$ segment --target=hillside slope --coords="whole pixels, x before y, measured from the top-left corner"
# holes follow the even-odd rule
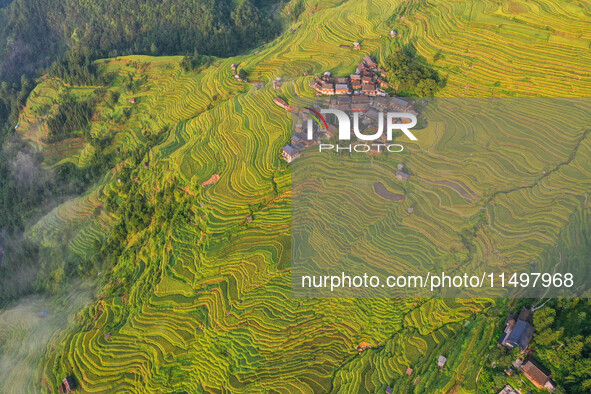
[[[159,190],[174,189],[168,208],[180,211],[180,202],[189,210],[165,225],[155,220],[125,239],[123,252],[109,277],[101,298],[80,313],[73,327],[48,355],[44,371],[48,387],[53,389],[64,376],[73,375],[87,393],[120,390],[135,392],[264,392],[364,392],[383,391],[387,385],[414,392],[475,391],[477,374],[493,335],[493,318],[488,316],[489,300],[347,300],[291,299],[290,294],[290,170],[278,155],[289,136],[289,115],[273,103],[273,97],[311,96],[314,92],[307,86],[314,75],[328,70],[337,75],[349,74],[367,53],[383,59],[397,46],[410,44],[449,79],[442,96],[588,96],[591,90],[589,9],[583,5],[551,1],[515,2],[505,7],[491,1],[394,3],[373,0],[320,2],[278,39],[244,56],[218,60],[207,69],[186,73],[179,68],[180,58],[132,56],[99,61],[103,72],[116,75],[109,89],[121,93],[115,105],[100,104],[91,129],[93,135],[113,135],[110,151],[122,154],[148,144],[150,134],[163,136],[138,162],[126,158],[91,192],[52,211],[29,232],[44,242],[62,242],[58,234],[80,228],[68,241],[70,250],[83,257],[94,254],[93,243],[103,240],[121,218],[106,209],[106,200],[124,201],[132,192],[142,196],[147,207],[158,206]],[[82,96],[88,88],[65,87],[59,80],[46,79],[34,90],[21,120],[21,133],[43,151],[51,167],[67,161],[86,166],[93,148],[78,138],[51,145],[43,143],[43,120],[61,89]],[[248,72],[250,84],[232,79],[230,65],[235,63]],[[440,372],[435,362],[439,354],[446,354],[449,367]],[[558,227],[567,225],[569,212],[565,209],[556,215]],[[591,142],[581,142],[582,161],[590,156]],[[510,237],[500,231],[496,241],[511,248]],[[361,52],[340,47],[360,40]],[[272,80],[280,76],[284,82],[279,92],[273,89]],[[364,342],[374,347],[359,354],[355,347]],[[214,185],[200,186],[216,173],[220,178]],[[402,36],[394,41],[387,34],[394,27]],[[469,225],[467,221],[453,224],[457,232]],[[577,197],[572,197],[570,208],[581,205]],[[415,368],[412,377],[404,374],[408,366]],[[56,239],[43,238],[50,232]]]

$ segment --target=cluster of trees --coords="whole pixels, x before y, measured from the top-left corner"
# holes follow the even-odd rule
[[[427,64],[425,60],[417,56],[411,48],[399,48],[385,60],[384,68],[387,73],[387,78],[390,85],[395,88],[397,95],[421,97],[429,97],[434,96],[438,89],[445,85],[445,80],[441,77],[437,71]]]
[[[83,100],[78,100],[72,95],[66,94],[60,98],[59,108],[58,106],[56,113],[47,118],[48,134],[48,142],[55,142],[63,140],[72,136],[76,132],[82,132],[87,135],[90,125],[90,120],[93,114],[96,105],[95,100],[91,99]]]
[[[113,2],[90,2],[82,0],[15,0],[0,11],[0,80],[18,80],[23,73],[31,74],[41,67],[46,67],[72,48],[86,48],[97,56],[104,57],[133,54],[162,55],[192,54],[197,49],[202,55],[227,56],[238,53],[260,41],[270,39],[279,32],[279,26],[268,17],[268,11],[278,1],[246,0],[237,2],[232,0],[171,0],[167,1],[141,0],[124,0]]]
[[[50,75],[60,78],[65,82],[72,85],[89,86],[104,85],[107,81],[104,75],[99,73],[97,65],[93,62],[96,55],[93,56],[93,52],[87,48],[74,48],[66,53],[64,57],[54,62],[49,71]]]
[[[12,134],[17,123],[20,110],[25,104],[28,97],[31,91],[34,87],[34,83],[25,75],[23,75],[20,80],[20,84],[14,83],[2,82],[0,85],[0,147],[5,139]]]
[[[105,243],[95,245],[96,252],[94,258],[96,265],[108,270],[117,265],[127,246],[128,239],[151,226],[160,231],[173,228],[181,222],[186,223],[194,216],[192,209],[192,197],[181,188],[175,178],[156,191],[146,191],[137,180],[142,176],[141,172],[143,167],[141,163],[145,156],[141,153],[148,153],[143,149],[139,149],[131,159],[133,164],[124,167],[118,175],[118,179],[112,183],[109,191],[104,194],[105,208],[118,219]],[[120,268],[117,274],[121,274],[122,270]]]
[[[554,378],[559,384],[558,393],[586,393],[591,392],[591,326],[588,321],[591,316],[591,299],[552,299],[542,308],[534,313],[534,323],[535,331],[532,343],[535,353],[535,358],[552,372]]]
[[[203,55],[199,55],[196,51],[195,54],[191,56],[185,56],[180,64],[181,68],[186,72],[191,71],[198,69],[203,66],[207,66],[210,65],[213,59],[211,57]]]
[[[294,3],[292,10],[291,15],[293,21],[297,21],[301,15],[305,10],[305,5],[303,1],[301,0],[296,0]]]

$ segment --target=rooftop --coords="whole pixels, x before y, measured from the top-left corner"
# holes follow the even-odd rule
[[[299,151],[296,147],[295,147],[290,144],[288,144],[283,147],[283,152],[288,155],[292,156],[300,152]]]
[[[527,359],[521,367],[521,369],[526,376],[535,384],[539,386],[545,386],[549,382],[551,378],[551,374],[544,368],[533,359]]]

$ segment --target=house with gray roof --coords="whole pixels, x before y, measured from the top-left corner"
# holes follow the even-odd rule
[[[531,310],[524,307],[519,315],[515,314],[509,315],[506,321],[506,327],[498,343],[508,349],[511,349],[517,347],[522,351],[526,350],[530,343],[534,332],[533,319],[533,313]]]

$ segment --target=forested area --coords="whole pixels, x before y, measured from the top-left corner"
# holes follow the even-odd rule
[[[554,377],[561,384],[560,393],[587,393],[591,391],[591,327],[588,320],[591,315],[591,299],[551,299],[545,306],[534,314],[534,320],[535,332],[532,343],[535,350],[535,357],[545,367],[552,372]]]
[[[196,50],[202,55],[226,56],[240,52],[263,40],[268,40],[278,33],[279,28],[268,16],[268,10],[278,1],[248,0],[237,2],[230,0],[170,0],[165,2],[149,0],[125,0],[114,2],[92,2],[81,0],[49,0],[42,2],[35,0],[15,0],[0,12],[0,80],[17,81],[23,73],[31,74],[40,67],[47,67],[71,48],[84,48],[101,57],[135,54],[160,55],[190,55]]]

